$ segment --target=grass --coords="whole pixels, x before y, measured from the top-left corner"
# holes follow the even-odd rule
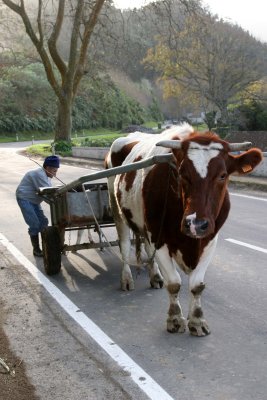
[[[41,132],[26,132],[15,134],[17,133],[0,133],[0,143],[14,142],[19,141],[19,142],[37,140],[51,140],[51,143],[54,139],[55,135],[53,132]],[[80,141],[87,137],[106,136],[118,135],[122,132],[101,128],[97,129],[91,130],[84,130],[76,132],[73,132],[72,136],[72,140],[75,142],[77,138],[79,142]]]
[[[36,155],[44,157],[44,158],[50,155],[52,155],[52,150],[51,145],[47,144],[37,144],[35,145],[30,146],[26,149],[26,153],[30,156]]]
[[[54,134],[50,133],[42,132],[27,132],[21,133],[21,132],[17,134],[15,133],[10,133],[6,134],[0,133],[0,143],[14,142],[19,141],[19,142],[37,140],[49,140],[49,139],[53,140]]]

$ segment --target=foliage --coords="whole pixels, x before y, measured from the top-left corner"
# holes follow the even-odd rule
[[[68,141],[64,141],[62,140],[60,141],[52,142],[51,145],[52,152],[56,151],[55,152],[55,153],[63,156],[68,156],[72,154],[72,151],[71,153],[73,143]]]
[[[7,114],[0,114],[0,133],[12,133],[16,132],[35,131],[47,132],[52,131],[54,126],[54,122],[53,118],[49,117],[46,118],[42,116],[32,117],[26,115],[13,113]]]
[[[257,131],[262,131],[267,130],[267,105],[260,102],[253,100],[233,109],[231,115],[233,123],[232,123],[238,130]]]
[[[169,97],[174,95],[188,101],[200,102],[205,112],[216,109],[220,111],[222,123],[228,123],[228,105],[236,100],[236,96],[249,85],[255,83],[266,74],[266,51],[265,46],[237,27],[204,13],[190,16],[185,21],[184,25],[180,26],[172,36],[161,37],[156,46],[148,50],[147,56],[144,61],[147,66],[156,70],[165,86],[165,94]]]
[[[120,137],[125,136],[125,134],[115,134],[115,133],[111,135],[91,136],[87,137],[81,141],[81,146],[88,147],[110,147],[114,140]]]
[[[204,121],[207,125],[209,130],[210,130],[215,127],[216,123],[215,121],[216,119],[216,113],[217,115],[216,111],[209,111],[211,112],[207,112],[205,115]]]
[[[53,93],[46,80],[42,64],[37,64],[30,64],[25,67],[14,67],[3,70],[0,82],[0,87],[2,90],[0,93],[0,133],[16,133],[29,131],[50,132],[54,130],[56,117],[54,104],[55,98]],[[149,111],[145,110],[138,102],[130,98],[117,88],[107,75],[101,77],[95,76],[87,76],[82,83],[80,90],[75,100],[72,114],[73,122],[73,130],[78,131],[86,129],[94,129],[100,127],[116,129],[120,129],[129,124],[142,124],[146,119],[150,117]]]
[[[1,15],[0,33],[3,50],[0,55],[0,133],[24,132],[33,129],[37,132],[54,132],[69,119],[74,132],[101,127],[120,129],[129,124],[139,124],[148,119],[162,121],[162,111],[168,119],[176,119],[202,111],[209,113],[215,110],[220,112],[223,125],[227,124],[229,105],[242,104],[240,92],[248,99],[248,87],[252,88],[257,81],[258,91],[262,88],[262,78],[266,73],[266,46],[255,39],[241,28],[217,18],[204,9],[200,1],[166,0],[152,2],[139,9],[119,11],[109,2],[100,0],[84,2],[57,2],[40,0],[29,6],[21,7],[22,2],[2,0],[4,11]],[[57,105],[67,99],[73,108],[70,113],[62,106],[63,117],[59,123]],[[105,72],[112,74],[114,70],[121,79],[114,85]],[[89,30],[89,42],[84,41],[85,24],[94,21]],[[128,88],[128,77],[132,78],[139,91]],[[70,139],[70,135],[65,125],[60,131]],[[140,89],[143,78],[149,83],[149,87]],[[129,98],[129,94],[140,101],[142,106]],[[30,20],[20,19],[27,11]],[[32,28],[25,31],[25,22],[30,23]],[[83,18],[76,21],[75,11]],[[12,11],[9,7],[10,3],[17,4]],[[93,9],[97,18],[91,18]],[[38,7],[42,7],[42,12],[37,13]],[[79,52],[88,48],[87,56],[83,57],[87,51]],[[13,29],[6,29],[8,23]],[[77,60],[82,62],[75,66]],[[39,14],[38,25],[36,19]]]
[[[153,97],[152,102],[149,106],[148,108],[149,112],[150,115],[153,120],[159,122],[163,120],[164,119],[157,100],[155,97]]]
[[[51,147],[51,145],[49,144],[36,144],[38,145],[33,145],[28,147],[26,151],[28,155],[32,156],[33,155],[38,155],[44,157],[46,157],[52,154]]]
[[[86,79],[82,82],[80,91],[74,104],[73,127],[76,130],[87,128],[96,128],[101,127],[105,128],[122,129],[125,125],[132,124],[140,124],[144,122],[147,117],[147,112],[138,102],[130,98],[117,88],[108,75],[101,77],[95,77],[91,79]]]
[[[47,79],[57,99],[57,117],[55,123],[55,135],[57,140],[70,140],[72,127],[71,122],[72,107],[75,99],[80,82],[86,73],[87,55],[88,49],[92,38],[92,34],[95,29],[101,14],[105,0],[96,0],[93,4],[90,2],[79,1],[75,3],[62,1],[56,2],[49,2],[40,0],[33,5],[35,12],[32,12],[31,7],[26,7],[23,1],[17,3],[10,0],[2,0],[2,2],[20,18],[21,22],[24,26],[27,35],[30,39],[33,47],[43,64]],[[67,24],[71,35],[67,35],[70,50],[67,55],[63,56],[59,48],[59,37],[62,33],[63,23]],[[37,24],[35,14],[37,17]]]
[[[53,105],[55,101],[54,96],[46,79],[43,67],[40,63],[30,64],[25,67],[19,66],[12,66],[8,68],[2,68],[2,77],[0,81],[0,87],[5,89],[1,91],[0,114],[0,132],[3,133],[33,131],[50,132],[54,129],[55,119],[55,113]]]

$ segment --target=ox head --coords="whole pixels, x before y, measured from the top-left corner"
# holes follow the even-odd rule
[[[179,191],[179,195],[183,204],[183,215],[181,223],[181,231],[188,236],[195,238],[203,238],[208,236],[217,232],[226,219],[229,211],[229,201],[227,189],[227,185],[230,174],[234,173],[245,174],[252,171],[262,160],[262,152],[258,149],[253,149],[247,150],[252,144],[248,142],[230,144],[220,139],[213,133],[193,135],[193,136],[184,141],[174,140],[164,140],[157,143],[157,146],[163,146],[171,149],[176,159],[176,168],[178,175]],[[245,151],[237,155],[230,154],[232,152],[243,151]]]

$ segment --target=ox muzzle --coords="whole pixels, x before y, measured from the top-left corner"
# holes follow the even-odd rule
[[[188,215],[183,219],[182,224],[182,232],[186,235],[190,237],[195,238],[197,239],[206,237],[211,231],[211,225],[207,219],[200,219],[196,218],[196,214],[191,214],[193,215]]]

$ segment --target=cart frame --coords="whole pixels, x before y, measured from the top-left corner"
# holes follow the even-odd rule
[[[42,233],[42,241],[44,261],[44,265],[47,275],[53,275],[59,273],[61,266],[61,255],[68,251],[75,251],[83,249],[94,249],[98,248],[102,249],[109,246],[119,246],[118,240],[108,242],[102,240],[102,228],[113,227],[115,225],[109,204],[108,188],[106,182],[91,182],[97,180],[111,177],[116,175],[149,167],[161,163],[170,163],[174,160],[171,153],[151,157],[147,159],[129,164],[100,171],[87,175],[81,177],[65,185],[58,187],[39,188],[38,194],[49,204],[50,208],[52,226],[48,226]],[[98,243],[92,242],[77,244],[69,244],[65,243],[65,231],[92,229],[98,233],[99,239]]]

